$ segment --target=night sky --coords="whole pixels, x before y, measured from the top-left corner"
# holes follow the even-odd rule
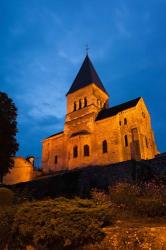
[[[110,95],[110,105],[113,106],[137,97],[143,97],[151,115],[153,127],[159,151],[166,152],[166,107],[166,20],[166,0],[100,0],[76,1],[58,0],[0,0],[0,91],[6,92],[14,101],[18,109],[18,140],[20,147],[18,154],[23,156],[34,155],[40,159],[41,155],[41,140],[46,137],[63,129],[64,118],[66,110],[65,96],[80,67],[85,56],[85,47],[87,43],[90,47],[89,55],[105,87]]]

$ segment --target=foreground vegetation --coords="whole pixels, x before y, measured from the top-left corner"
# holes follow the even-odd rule
[[[2,249],[6,245],[10,245],[11,249],[24,249],[28,245],[34,246],[37,249],[45,250],[46,249],[78,249],[78,247],[101,240],[105,236],[101,229],[104,225],[111,224],[111,206],[104,204],[97,204],[92,200],[84,200],[77,198],[70,200],[63,198],[41,201],[27,202],[18,205],[12,208],[6,207],[0,213],[0,237],[3,244],[0,249]]]
[[[91,195],[92,199],[79,199],[81,198],[68,199],[64,198],[48,199],[40,201],[23,201],[12,205],[13,197],[10,191],[5,191],[1,187],[0,192],[0,200],[1,204],[0,215],[0,249],[4,249],[6,246],[10,246],[9,249],[26,249],[26,246],[31,246],[35,249],[47,250],[76,249],[106,249],[106,247],[99,243],[106,235],[103,229],[108,226],[111,227],[116,221],[124,218],[128,221],[134,218],[144,218],[144,220],[155,217],[161,220],[165,220],[166,216],[166,186],[162,184],[149,183],[138,186],[125,183],[121,183],[113,187],[106,193],[96,190],[92,190]],[[6,194],[6,198],[4,200],[4,193]],[[109,247],[112,245],[109,242]]]

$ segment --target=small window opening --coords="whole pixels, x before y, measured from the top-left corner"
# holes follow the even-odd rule
[[[89,156],[89,145],[84,145],[84,156]]]
[[[85,96],[84,101],[84,107],[87,107],[87,98]]]
[[[126,134],[124,138],[125,140],[125,146],[128,147],[128,138]]]
[[[148,144],[148,140],[146,136],[145,137],[145,141],[147,149],[149,145]]]
[[[58,162],[58,156],[56,155],[54,159],[54,163],[57,164]]]
[[[103,152],[103,153],[107,153],[107,141],[105,139],[102,144]]]
[[[80,98],[79,103],[79,109],[83,108],[82,107],[82,103]]]
[[[127,120],[128,119],[124,118],[124,125],[127,125]]]
[[[142,115],[145,119],[145,114],[146,113],[142,112]]]
[[[77,106],[75,101],[74,103],[74,111],[76,111]]]
[[[74,146],[73,151],[73,158],[77,158],[78,156],[78,147],[76,146]]]

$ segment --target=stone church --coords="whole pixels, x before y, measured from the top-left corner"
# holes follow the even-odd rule
[[[143,159],[153,159],[158,152],[155,143],[154,134],[151,125],[150,116],[142,96],[113,107],[109,107],[109,95],[102,83],[88,55],[86,55],[83,63],[75,79],[66,95],[67,106],[67,110],[65,119],[64,130],[48,137],[42,141],[42,168],[44,172],[48,172],[57,171],[65,169],[70,169],[92,165],[105,165],[129,160],[134,159],[138,160]]]

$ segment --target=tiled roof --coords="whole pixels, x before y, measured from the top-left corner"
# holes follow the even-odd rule
[[[70,137],[74,137],[80,135],[87,135],[91,133],[85,130],[81,130],[83,131],[79,131],[77,132],[72,134]]]
[[[133,107],[136,106],[141,97],[139,97],[135,99],[129,101],[116,106],[112,107],[108,109],[104,109],[100,111],[96,118],[96,120],[101,120],[106,118],[109,117],[113,116],[125,110]]]
[[[107,94],[108,94],[105,89],[94,67],[93,66],[91,61],[88,55],[87,54],[82,65],[77,75],[68,92],[67,95],[76,91],[77,90],[82,88],[92,83],[94,83],[102,90]]]
[[[64,131],[60,131],[62,132],[59,132],[48,137],[45,139],[48,139],[57,135],[64,133]]]

